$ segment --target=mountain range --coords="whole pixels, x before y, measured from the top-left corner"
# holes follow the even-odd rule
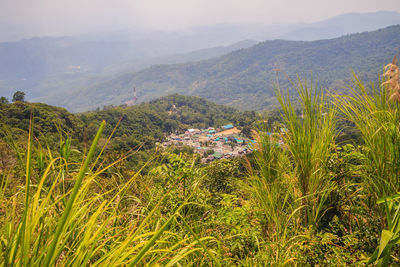
[[[133,97],[132,87],[136,86],[140,102],[153,99],[159,96],[177,93],[204,97],[215,102],[232,106],[243,110],[256,109],[263,109],[275,104],[275,87],[278,77],[281,88],[291,88],[289,80],[296,81],[297,76],[318,81],[320,85],[326,88],[339,90],[345,87],[352,77],[352,71],[356,72],[362,80],[375,80],[385,64],[391,61],[394,55],[400,53],[400,26],[392,26],[375,31],[349,35],[333,39],[314,41],[296,41],[276,40],[263,42],[249,48],[237,50],[221,57],[190,63],[167,65],[157,65],[138,72],[125,74],[113,79],[79,90],[66,92],[62,95],[51,95],[38,100],[54,104],[59,104],[71,110],[80,111],[111,104],[122,104],[129,100]]]
[[[0,94],[9,97],[17,90],[26,91],[28,101],[44,101],[57,105],[63,105],[72,110],[86,110],[103,105],[124,103],[130,96],[133,84],[140,86],[139,93],[142,100],[147,100],[174,92],[199,95],[214,99],[221,103],[236,105],[234,95],[226,97],[224,87],[231,86],[235,95],[236,87],[241,85],[242,89],[237,99],[246,94],[243,90],[265,87],[261,83],[266,79],[270,82],[269,76],[262,72],[258,78],[254,76],[258,71],[256,66],[251,67],[248,74],[233,74],[244,67],[233,67],[239,63],[228,54],[239,55],[245,62],[254,60],[246,57],[265,57],[262,53],[271,56],[284,57],[285,53],[304,53],[297,44],[282,40],[311,40],[332,38],[356,32],[376,30],[377,28],[400,23],[400,13],[383,11],[372,13],[356,13],[346,14],[311,24],[279,25],[243,25],[223,24],[191,28],[177,32],[150,32],[134,29],[67,37],[40,37],[11,42],[0,43]],[[100,93],[105,99],[91,98],[89,102],[86,98],[75,98],[76,92],[83,92],[89,96],[91,91],[97,91],[106,90]],[[160,77],[153,81],[147,80],[155,75],[165,75],[168,71],[169,81],[160,81]],[[204,65],[219,73],[221,79],[215,77],[206,70],[199,70]],[[267,50],[258,55],[244,55],[265,46]],[[181,77],[179,66],[182,62],[187,69],[184,73],[185,77]],[[226,71],[237,77],[241,77],[239,82],[232,77],[228,79],[224,69],[228,65]],[[320,76],[317,69],[304,66],[299,70],[312,71]],[[218,58],[225,55],[226,63],[218,63]],[[209,87],[219,86],[211,90],[214,95],[206,95]],[[122,77],[137,77],[130,83]],[[280,41],[267,41],[256,45],[260,40],[276,39]],[[274,60],[274,68],[280,67],[279,61]],[[239,101],[238,106],[247,109],[246,105]],[[112,91],[121,92],[117,97],[113,95]],[[268,104],[258,103],[257,109]],[[271,64],[263,61],[254,64]],[[296,65],[300,62],[285,61]],[[282,46],[282,52],[274,45]],[[343,79],[334,75],[339,81]],[[251,49],[242,51],[245,47]]]
[[[72,88],[110,79],[115,75],[131,71],[137,71],[155,64],[168,63],[180,63],[211,58],[222,55],[241,48],[250,47],[258,42],[251,40],[246,40],[226,46],[218,46],[195,50],[191,48],[183,49],[176,40],[168,45],[164,42],[153,40],[132,41],[128,40],[98,41],[78,41],[73,38],[35,38],[14,43],[0,43],[0,95],[10,95],[16,88],[27,91],[28,98],[37,97],[64,90],[68,90]]]
[[[309,24],[303,25],[300,27],[277,37],[280,39],[310,41],[324,39],[329,39],[349,34],[375,30],[393,25],[400,24],[400,14],[396,12],[380,11],[379,12],[369,13],[349,13],[341,15],[321,21]]]

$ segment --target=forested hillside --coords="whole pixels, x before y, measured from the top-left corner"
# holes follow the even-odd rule
[[[3,137],[7,134],[3,131],[6,127],[13,133],[18,133],[25,137],[28,131],[31,114],[33,119],[34,135],[41,138],[45,137],[53,141],[52,145],[59,139],[59,135],[70,134],[78,143],[94,137],[99,123],[105,119],[108,123],[104,131],[105,135],[110,135],[119,122],[112,141],[112,148],[125,151],[141,145],[145,148],[153,148],[156,142],[161,141],[168,133],[185,130],[194,127],[200,128],[217,127],[231,122],[238,127],[250,127],[257,118],[256,112],[240,112],[234,108],[218,105],[202,98],[178,95],[170,95],[147,103],[143,103],[129,107],[125,106],[109,106],[101,110],[77,114],[72,114],[63,108],[55,107],[40,103],[16,102],[9,104],[0,104],[0,123],[5,127],[1,133]]]
[[[0,103],[0,135],[3,137],[9,134],[15,137],[20,135],[23,139],[27,136],[29,129],[31,117],[32,118],[33,132],[37,138],[41,139],[46,138],[46,140],[51,145],[58,141],[60,135],[65,131],[76,139],[82,141],[83,135],[83,130],[84,126],[81,121],[76,115],[72,114],[63,108],[56,107],[41,103],[32,103],[17,101],[13,103]]]
[[[255,112],[240,112],[233,108],[219,105],[198,97],[193,97],[178,95],[175,94],[145,103],[129,107],[124,106],[116,107],[107,107],[100,111],[87,112],[79,114],[79,118],[87,125],[91,136],[93,136],[99,124],[102,120],[106,120],[108,124],[105,129],[104,133],[108,136],[121,118],[121,121],[114,135],[114,140],[115,148],[121,150],[128,150],[143,143],[146,148],[150,148],[169,133],[177,131],[181,132],[189,128],[196,128],[219,127],[228,123],[232,123],[239,127],[249,127],[257,120],[257,116]]]
[[[356,72],[362,80],[367,81],[375,79],[378,70],[382,69],[386,62],[390,61],[393,55],[400,52],[400,26],[392,26],[377,31],[354,34],[334,39],[308,42],[276,40],[263,42],[250,48],[239,50],[218,58],[197,62],[174,65],[160,65],[135,73],[123,75],[108,82],[89,87],[84,90],[74,91],[60,95],[55,95],[43,98],[44,102],[57,103],[72,110],[83,110],[92,109],[98,106],[123,103],[131,98],[133,85],[137,87],[139,99],[144,101],[173,93],[201,96],[221,104],[225,104],[242,109],[264,109],[277,104],[274,87],[277,82],[277,73],[281,87],[286,87],[290,84],[287,77],[296,81],[296,76],[312,78],[327,89],[341,89],[352,78],[352,71]],[[79,93],[79,98],[73,97]]]
[[[224,46],[222,45],[209,47],[202,49],[203,45],[188,41],[188,48],[183,48],[182,44],[185,40],[171,38],[167,41],[159,40],[132,40],[129,33],[114,36],[93,38],[85,37],[35,38],[22,40],[17,42],[10,42],[0,43],[0,95],[9,95],[17,88],[26,91],[30,99],[46,95],[68,91],[72,88],[79,88],[98,83],[102,81],[106,81],[122,73],[137,71],[147,68],[155,64],[174,64],[197,60],[202,60],[223,55],[238,49],[249,47],[258,42],[250,40],[243,41]],[[141,37],[134,34],[135,38]]]

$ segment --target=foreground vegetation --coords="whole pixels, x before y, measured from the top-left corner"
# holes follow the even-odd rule
[[[24,134],[18,135],[5,124],[1,136],[2,161],[0,167],[1,182],[0,193],[0,258],[3,266],[102,265],[132,266],[136,265],[197,266],[319,265],[328,266],[361,265],[371,264],[383,266],[400,264],[399,244],[400,240],[400,109],[399,71],[395,64],[390,64],[383,78],[374,86],[368,88],[356,78],[346,95],[330,95],[331,105],[319,87],[300,80],[293,85],[299,94],[298,107],[285,91],[277,91],[282,111],[281,121],[267,125],[285,130],[280,134],[271,136],[268,132],[274,130],[261,128],[252,134],[257,141],[252,155],[247,158],[215,161],[207,165],[199,165],[195,154],[166,151],[149,150],[147,160],[134,169],[129,163],[129,158],[139,157],[136,149],[110,148],[119,128],[107,128],[105,122],[99,122],[98,131],[89,135],[92,141],[85,147],[85,137],[64,132],[60,125],[51,143],[41,138],[34,119],[27,121],[28,141],[22,141]],[[362,138],[362,145],[338,143],[337,125],[342,125],[341,119],[347,120],[357,128]],[[108,113],[104,111],[98,115],[94,113],[84,114],[80,123],[97,122]],[[120,123],[124,130],[129,124]]]

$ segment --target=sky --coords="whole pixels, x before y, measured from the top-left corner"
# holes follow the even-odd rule
[[[290,24],[302,22],[309,23],[322,20],[345,13],[354,12],[373,12],[383,10],[400,12],[400,0],[394,0],[259,0],[0,0],[0,34],[5,38],[11,38],[19,36],[51,36],[72,35],[93,32],[109,31],[118,29],[137,28],[165,30],[174,30],[188,28],[193,26],[208,25],[223,23],[248,24]]]

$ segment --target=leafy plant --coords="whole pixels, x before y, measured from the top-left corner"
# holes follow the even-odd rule
[[[388,229],[383,229],[381,233],[379,245],[369,260],[367,264],[375,263],[379,266],[388,266],[392,255],[391,253],[394,249],[399,247],[400,241],[400,194],[396,194],[396,195],[379,200],[377,204],[383,204],[385,208],[388,225]]]

